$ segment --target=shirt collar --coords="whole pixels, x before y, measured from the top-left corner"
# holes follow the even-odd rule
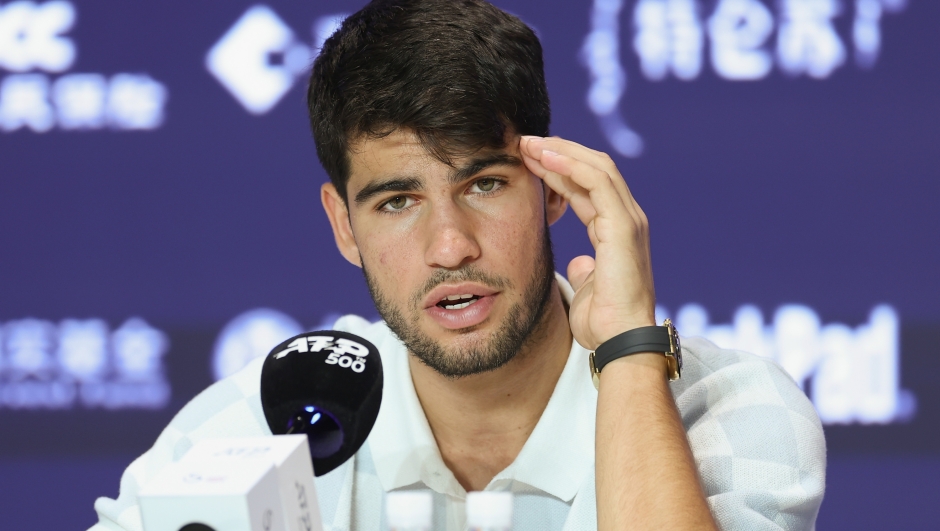
[[[464,497],[464,490],[443,461],[413,385],[406,348],[391,331],[385,329],[384,338],[377,347],[382,354],[383,370],[383,396],[378,417],[367,440],[379,481],[386,492],[399,488],[421,483],[438,492]]]
[[[573,340],[569,357],[552,395],[540,419],[516,459],[492,480],[486,490],[542,491],[565,502],[571,502],[594,465],[594,430],[597,394],[588,375],[587,351]],[[369,444],[378,477],[385,491],[422,483],[435,491],[462,498],[467,494],[443,462],[413,386],[406,347],[387,328],[378,347],[382,354],[384,377],[383,399],[379,414],[369,438]],[[565,300],[570,304],[573,298],[573,290],[565,278],[556,273],[556,279]]]

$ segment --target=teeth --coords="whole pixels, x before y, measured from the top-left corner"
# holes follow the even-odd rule
[[[452,310],[457,310],[465,308],[472,304],[476,302],[476,300],[472,300],[470,301],[453,305],[444,305],[445,309]]]
[[[464,294],[462,295],[453,295],[445,297],[444,300],[457,300],[462,299],[471,298],[474,296],[471,294]]]

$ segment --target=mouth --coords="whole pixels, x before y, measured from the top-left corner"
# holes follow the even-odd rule
[[[498,294],[499,290],[491,288],[475,282],[465,282],[454,285],[440,285],[429,292],[423,302],[423,309],[429,309],[438,308],[448,310],[459,310],[477,304],[479,300]]]
[[[458,310],[466,308],[475,303],[482,298],[481,296],[472,294],[461,294],[457,295],[450,295],[440,301],[435,305],[446,310]]]
[[[436,288],[429,293],[424,302],[425,312],[432,320],[445,329],[456,330],[475,326],[485,321],[490,314],[500,291],[475,283],[464,283],[457,285],[443,285]]]

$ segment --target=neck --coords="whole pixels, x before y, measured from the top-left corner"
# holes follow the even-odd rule
[[[482,490],[494,476],[513,462],[536,425],[550,398],[568,358],[572,339],[566,309],[559,290],[556,285],[541,321],[521,351],[508,363],[494,371],[455,379],[445,377],[423,364],[414,355],[408,358],[416,392],[445,463],[466,491]]]

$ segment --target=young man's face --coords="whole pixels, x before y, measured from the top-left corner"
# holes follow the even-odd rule
[[[554,269],[547,225],[564,213],[565,203],[551,191],[547,203],[541,180],[530,173],[522,163],[516,138],[505,149],[480,152],[455,160],[453,168],[431,156],[409,131],[397,131],[385,138],[357,142],[351,151],[351,172],[347,186],[348,216],[332,185],[324,185],[323,199],[342,253],[349,261],[362,266],[369,288],[380,314],[413,354],[443,375],[457,377],[492,370],[509,361],[520,350],[540,322],[552,290]]]

